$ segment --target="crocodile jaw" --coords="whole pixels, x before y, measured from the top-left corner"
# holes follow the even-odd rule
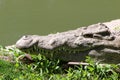
[[[38,42],[38,40],[34,38],[38,37],[37,36],[37,35],[32,36],[34,35],[27,35],[25,36],[24,36],[17,41],[15,46],[17,47],[15,48],[23,49],[28,48],[32,46]]]

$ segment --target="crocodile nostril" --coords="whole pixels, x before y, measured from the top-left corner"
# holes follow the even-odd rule
[[[24,40],[29,39],[29,35],[26,35],[24,36],[23,37]]]

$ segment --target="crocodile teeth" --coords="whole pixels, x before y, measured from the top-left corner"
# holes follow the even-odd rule
[[[33,45],[32,50],[35,51],[35,46],[34,47]]]
[[[34,50],[37,50],[37,46],[35,44],[33,47]]]
[[[39,54],[40,53],[40,49],[38,48],[36,48],[36,50]]]
[[[39,52],[39,50],[35,44],[32,49],[34,53],[35,52]]]

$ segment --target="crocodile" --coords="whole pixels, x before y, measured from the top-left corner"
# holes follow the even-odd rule
[[[88,26],[78,28],[74,30],[70,30],[65,32],[59,32],[55,34],[51,34],[43,36],[37,35],[25,35],[23,36],[17,41],[15,46],[19,49],[27,53],[42,54],[49,58],[59,59],[65,61],[69,62],[70,61],[84,61],[87,55],[88,56],[89,56],[95,60],[95,61],[103,63],[120,63],[120,39],[119,34],[120,36],[120,30],[116,30],[116,26],[119,29],[118,27],[120,27],[120,19],[116,20],[114,20],[109,22],[99,23]]]

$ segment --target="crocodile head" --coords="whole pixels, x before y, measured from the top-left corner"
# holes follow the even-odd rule
[[[36,35],[26,35],[22,37],[16,42],[16,48],[22,49],[26,49],[31,47],[38,43],[38,38],[40,38]]]
[[[31,54],[39,54],[39,53],[44,55],[48,58],[49,58],[53,59],[51,58],[58,59],[65,61],[79,61],[84,60],[84,59],[87,54],[88,53],[86,53],[79,48],[72,48],[66,45],[64,45],[57,47],[53,49],[47,49],[40,46],[39,47],[40,41],[41,43],[43,38],[42,36],[32,35],[26,35],[28,36],[24,36],[17,41],[16,44],[16,48],[17,48],[26,53]],[[48,39],[47,39],[48,42],[50,40]],[[77,57],[80,56],[80,58]],[[46,40],[46,38],[44,39]]]

